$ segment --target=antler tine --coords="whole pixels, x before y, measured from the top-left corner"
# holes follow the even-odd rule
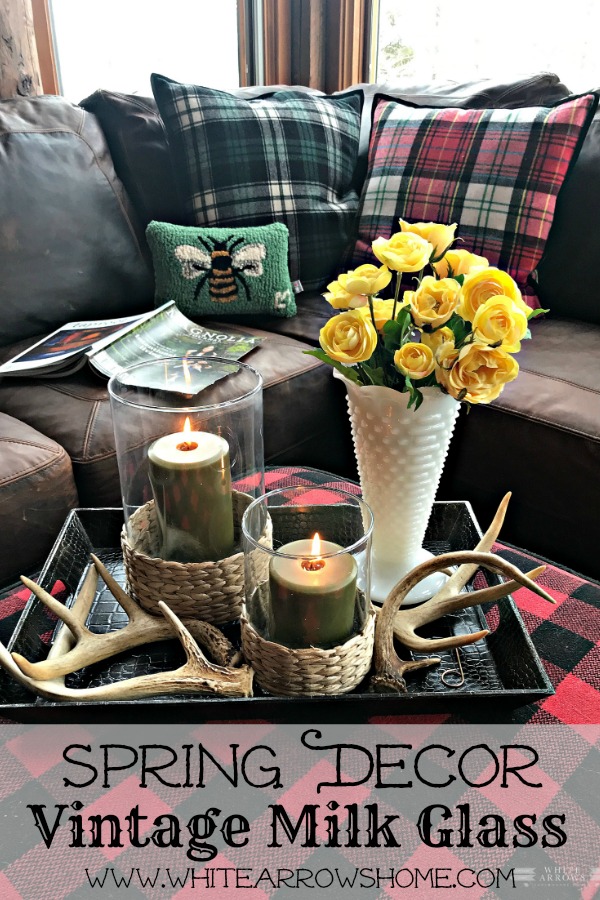
[[[21,582],[55,615],[68,626],[74,637],[80,639],[89,632],[76,616],[59,601],[46,591],[30,579],[25,576],[20,576]]]
[[[97,556],[92,553],[91,557],[98,572],[109,589],[111,593],[120,604],[126,613],[130,621],[137,617],[141,609],[129,596],[121,586],[116,581],[105,566]]]
[[[457,635],[446,638],[432,639],[425,639],[413,633],[420,625],[407,626],[405,619],[410,611],[401,609],[396,616],[394,624],[394,636],[402,643],[409,648],[420,651],[438,650],[469,645],[490,634],[488,630],[462,635]],[[463,609],[489,602],[494,602],[510,594],[519,588],[520,584],[515,579],[498,585],[494,585],[472,592],[464,592],[447,599],[443,612],[437,613],[431,612],[433,604],[430,608],[427,622],[433,621],[440,616]],[[546,566],[540,566],[525,574],[532,581],[545,571]]]
[[[208,661],[183,623],[162,600],[158,604],[160,610],[177,634],[186,654],[187,661],[184,667],[179,671],[195,678],[206,679],[208,683],[237,685],[244,696],[252,696],[252,689],[253,671],[247,664],[237,668],[227,668],[215,665]]]
[[[94,634],[85,628],[76,637],[75,646],[67,647],[66,637],[60,637],[60,653],[51,649],[46,659],[33,664],[18,653],[13,653],[13,659],[23,673],[36,681],[50,681],[143,644],[173,638],[173,627],[163,618],[156,618],[137,606],[135,613],[123,629],[103,634]],[[227,639],[219,629],[201,620],[184,619],[185,626],[192,636],[205,646],[217,663],[227,666],[238,665],[242,656]],[[61,603],[56,614],[68,613],[68,627],[82,628],[79,617],[85,612],[84,621],[89,611],[89,604],[85,610],[79,608],[80,598],[87,584],[87,578],[72,610],[66,610]],[[115,582],[110,575],[107,584],[114,596]],[[117,599],[121,598],[123,591],[119,588]],[[38,586],[31,582],[32,588],[38,590]],[[93,597],[86,598],[91,605]],[[100,563],[100,575],[104,568]],[[134,602],[128,598],[128,605]],[[54,604],[59,602],[51,598]]]
[[[184,649],[186,656],[187,664],[192,665],[196,664],[202,667],[210,665],[206,658],[199,647],[181,621],[163,601],[159,601],[158,606],[166,621],[170,623]]]
[[[512,492],[507,492],[501,501],[489,527],[474,549],[483,552],[491,551],[493,545],[497,539],[503,524]],[[476,572],[478,565],[464,564],[454,572],[437,593],[436,597],[443,601],[448,597],[458,594],[465,586]]]
[[[85,625],[96,591],[98,579],[98,573],[95,566],[89,566],[82,586],[71,608],[71,613],[81,625]],[[74,646],[76,639],[68,627],[63,623],[49,649],[47,659],[55,659],[64,655]]]
[[[545,570],[545,566],[538,567],[527,574],[522,573],[512,565],[496,555],[474,551],[463,551],[459,553],[445,555],[448,560],[451,556],[459,563],[466,557],[470,558],[477,567],[481,565],[489,569],[512,577],[512,581],[482,589],[469,593],[463,593],[440,601],[439,597],[435,597],[417,607],[400,610],[396,615],[394,625],[394,634],[400,642],[411,649],[426,652],[461,646],[472,643],[487,635],[489,631],[485,630],[468,635],[456,635],[448,638],[432,639],[423,638],[415,633],[417,629],[449,613],[506,596],[520,585],[525,586],[551,603],[555,601],[531,579],[538,577]],[[398,608],[404,598],[400,596],[400,590],[394,589],[399,600]],[[444,557],[438,557],[441,566]]]

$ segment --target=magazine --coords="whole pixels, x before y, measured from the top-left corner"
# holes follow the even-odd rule
[[[0,376],[57,377],[72,373],[88,363],[100,374],[110,377],[137,363],[168,357],[203,357],[216,356],[239,360],[263,339],[257,336],[227,328],[212,329],[193,323],[178,310],[172,300],[149,313],[117,319],[68,323],[0,366]]]

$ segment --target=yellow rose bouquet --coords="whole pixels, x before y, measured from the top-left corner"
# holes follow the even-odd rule
[[[401,230],[387,240],[379,236],[371,246],[381,266],[366,264],[344,274],[329,285],[324,297],[336,310],[344,310],[330,319],[320,332],[321,350],[305,351],[334,367],[350,380],[361,385],[379,385],[410,394],[407,407],[419,408],[423,398],[420,388],[434,386],[465,403],[488,403],[499,396],[505,384],[517,378],[519,368],[514,356],[520,349],[522,340],[530,338],[528,320],[548,310],[533,310],[525,304],[518,286],[506,272],[488,265],[488,260],[463,249],[454,249],[456,224],[408,223],[399,219]],[[400,292],[403,273],[414,273],[415,289]],[[395,291],[393,299],[382,299],[377,295],[389,285],[395,272]]]

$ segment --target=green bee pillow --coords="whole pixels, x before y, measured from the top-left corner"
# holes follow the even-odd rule
[[[158,305],[171,300],[187,316],[217,316],[255,313],[287,317],[295,315],[297,310],[288,268],[288,228],[280,223],[239,228],[210,228],[181,226],[153,221],[147,226],[146,235],[152,253],[155,275],[155,300]]]

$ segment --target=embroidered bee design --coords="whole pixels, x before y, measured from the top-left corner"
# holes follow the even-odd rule
[[[175,248],[174,253],[181,265],[183,277],[190,280],[198,279],[193,298],[197,299],[204,285],[208,281],[210,300],[216,303],[230,303],[239,299],[240,288],[244,288],[246,300],[251,298],[247,279],[261,276],[263,272],[263,261],[266,256],[266,246],[260,243],[246,243],[243,237],[235,238],[231,235],[223,241],[199,236],[198,241],[203,246],[181,245]]]

